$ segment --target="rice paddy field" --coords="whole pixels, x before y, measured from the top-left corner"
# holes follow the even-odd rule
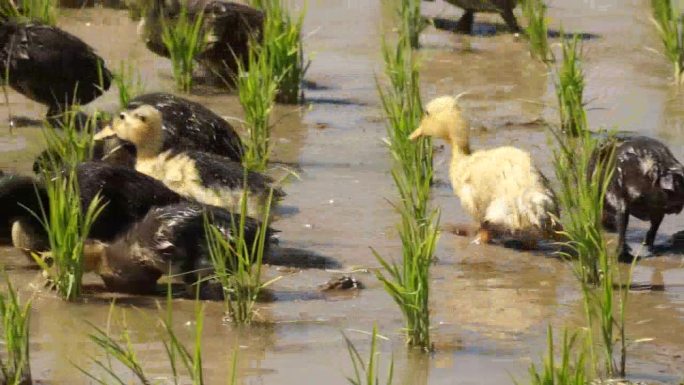
[[[386,258],[400,259],[401,247],[396,228],[400,217],[388,202],[397,199],[386,142],[386,124],[375,81],[383,73],[382,37],[393,33],[398,20],[391,0],[296,0],[291,9],[307,9],[303,30],[305,53],[310,59],[302,105],[276,104],[273,112],[271,174],[281,178],[286,167],[298,175],[282,184],[287,196],[274,211],[272,227],[280,231],[278,248],[296,248],[339,261],[340,269],[306,269],[264,266],[264,280],[281,276],[257,304],[257,324],[239,327],[227,322],[224,303],[206,301],[202,345],[205,384],[230,384],[233,355],[237,351],[237,383],[247,385],[342,385],[353,370],[342,332],[366,355],[374,323],[379,329],[380,374],[394,360],[394,385],[497,385],[529,382],[528,368],[545,354],[547,325],[552,325],[560,337],[562,328],[585,327],[582,292],[569,264],[554,255],[552,246],[526,252],[500,244],[478,245],[447,230],[454,227],[475,227],[452,192],[448,174],[450,148],[436,138],[431,206],[441,208],[441,232],[429,278],[432,353],[405,347],[402,314],[373,273],[380,266],[370,247]],[[459,101],[472,125],[471,146],[475,149],[512,145],[529,151],[544,175],[553,176],[552,139],[546,125],[558,123],[553,75],[547,66],[530,56],[527,39],[509,32],[498,15],[477,14],[472,36],[451,30],[463,11],[444,1],[422,2],[422,14],[435,21],[421,33],[419,55],[422,100],[466,92]],[[665,142],[680,161],[684,161],[684,95],[673,82],[671,65],[660,53],[661,43],[652,22],[650,0],[547,0],[551,51],[558,52],[560,31],[582,34],[588,126],[648,135]],[[115,320],[125,311],[132,345],[151,380],[172,384],[166,353],[156,325],[165,297],[107,294],[98,276],[86,275],[83,299],[68,303],[44,287],[41,273],[20,251],[2,245],[0,260],[23,300],[33,296],[30,329],[31,370],[35,384],[94,384],[75,367],[96,370],[92,357],[102,359],[104,353],[88,339],[89,323],[106,328],[112,299],[116,298]],[[684,377],[684,250],[667,247],[673,234],[684,229],[684,214],[666,216],[656,240],[660,250],[636,264],[626,317],[628,345],[627,379],[651,384],[682,384]],[[113,69],[124,59],[140,72],[146,92],[174,92],[171,62],[150,52],[140,40],[127,10],[100,6],[59,10],[57,25],[91,45]],[[9,104],[0,104],[0,170],[30,174],[34,159],[44,148],[40,127],[9,128],[8,114],[42,118],[45,108],[8,89]],[[189,96],[234,123],[239,130],[243,112],[236,94],[199,80]],[[175,333],[190,347],[195,319],[195,302],[188,299],[173,299]],[[323,293],[318,286],[346,273],[363,283],[364,289]],[[120,104],[114,87],[86,107],[115,112]],[[637,249],[649,225],[632,218],[626,240]],[[128,383],[139,383],[118,363],[114,366]],[[112,330],[121,330],[121,323],[112,321]],[[193,383],[184,377],[178,383]]]

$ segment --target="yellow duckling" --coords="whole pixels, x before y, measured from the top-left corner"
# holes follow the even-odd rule
[[[533,164],[529,153],[514,147],[507,146],[471,152],[469,141],[470,126],[464,117],[455,97],[444,96],[432,100],[426,107],[426,111],[419,127],[408,137],[412,140],[422,136],[431,136],[445,139],[452,146],[452,157],[449,173],[454,193],[459,197],[463,207],[481,226],[475,242],[489,242],[494,234],[501,232],[533,239],[553,234],[556,224],[558,209],[556,199],[544,176]]]

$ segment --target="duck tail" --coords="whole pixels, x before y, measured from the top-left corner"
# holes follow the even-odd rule
[[[518,212],[525,216],[522,221],[534,228],[538,229],[544,234],[550,234],[560,229],[560,222],[558,224],[559,212],[555,197],[551,191],[546,189],[543,190],[529,189],[518,202]]]

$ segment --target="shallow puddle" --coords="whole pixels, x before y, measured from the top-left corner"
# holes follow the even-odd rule
[[[260,304],[259,313],[269,324],[240,331],[223,322],[222,304],[207,302],[203,351],[209,384],[226,384],[233,350],[239,351],[240,384],[345,384],[351,369],[341,332],[345,332],[365,352],[369,336],[354,330],[369,331],[375,322],[390,342],[381,344],[385,363],[394,352],[397,385],[508,384],[515,378],[525,381],[527,367],[544,352],[546,324],[577,326],[583,324],[581,297],[570,266],[544,252],[523,252],[496,245],[478,246],[445,230],[441,237],[432,276],[433,337],[437,351],[428,358],[405,350],[400,330],[401,314],[372,274],[361,271],[354,274],[367,288],[355,294],[333,295],[319,293],[317,286],[340,272],[311,269],[295,270],[268,267],[266,276],[285,276],[272,287],[274,301]],[[287,194],[273,226],[280,230],[280,246],[302,249],[339,260],[342,271],[377,266],[369,247],[388,257],[400,255],[395,228],[397,216],[386,200],[395,198],[388,152],[383,142],[385,129],[376,92],[375,76],[382,71],[380,44],[383,31],[391,26],[391,8],[376,0],[308,0],[306,48],[313,61],[306,79],[316,85],[306,90],[307,105],[302,108],[279,106],[275,120],[275,159],[299,175],[284,186]],[[429,28],[423,33],[422,66],[423,98],[467,92],[461,101],[473,124],[473,148],[513,145],[530,150],[545,175],[552,176],[549,139],[542,122],[556,120],[552,79],[543,66],[530,59],[525,40],[508,33],[490,34],[499,18],[478,14],[475,37]],[[671,83],[669,63],[647,48],[661,48],[649,18],[649,0],[549,0],[549,15],[553,27],[587,34],[584,46],[590,125],[642,133],[666,141],[679,160],[684,162],[684,106]],[[684,267],[681,256],[666,252],[640,263],[635,279],[655,289],[636,291],[630,297],[627,333],[631,341],[628,370],[631,377],[655,383],[678,383],[684,375]],[[50,384],[86,384],[74,366],[94,367],[88,356],[102,357],[88,338],[86,321],[105,326],[110,296],[101,293],[88,295],[83,303],[67,304],[40,287],[39,275],[21,254],[9,248],[1,248],[0,260],[26,295],[35,291],[31,341],[33,377]],[[135,34],[136,27],[123,9],[62,10],[59,25],[94,46],[114,70],[122,59],[134,63],[144,76],[147,92],[172,89],[170,62],[147,51]],[[15,129],[11,134],[5,117],[10,114],[40,118],[45,109],[10,91],[10,106],[0,106],[0,169],[28,173],[42,142],[39,128]],[[157,297],[120,297],[118,307],[127,309],[127,323],[145,366],[160,379],[169,373],[163,350],[156,333]],[[448,185],[448,150],[436,155],[437,180],[433,202],[442,209],[442,225],[460,225],[470,223]],[[236,97],[200,85],[192,97],[225,117],[242,116]],[[175,319],[184,339],[189,342],[194,302],[174,299]],[[424,3],[423,14],[456,20],[461,11],[442,1]],[[683,227],[684,215],[666,217],[656,242],[663,243]],[[114,87],[91,106],[112,111],[118,106]],[[638,243],[645,234],[646,225],[632,219],[628,241]]]

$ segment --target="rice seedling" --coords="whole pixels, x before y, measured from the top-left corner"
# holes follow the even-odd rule
[[[539,368],[533,364],[529,367],[530,385],[583,385],[587,384],[588,380],[585,370],[586,362],[586,356],[582,344],[580,344],[580,352],[576,354],[574,352],[577,348],[578,334],[569,335],[568,331],[565,330],[560,351],[560,362],[556,363],[553,335],[553,331],[550,324],[547,329],[547,353],[543,360],[543,366]]]
[[[674,72],[674,77],[676,84],[680,85],[682,81],[682,75],[684,71],[684,23],[681,15],[677,7],[672,0],[651,0],[651,5],[653,14],[651,19],[657,30],[663,45],[664,56],[672,63]]]
[[[354,370],[353,377],[347,377],[348,382],[352,385],[380,385],[380,380],[378,370],[379,364],[377,348],[377,340],[378,338],[377,325],[374,325],[371,336],[371,342],[368,360],[364,360],[360,353],[349,338],[343,334],[347,348]],[[391,359],[385,383],[391,385],[393,381],[394,363],[393,359]]]
[[[615,310],[623,311],[627,300],[626,291],[620,298],[621,305],[619,309],[614,306],[614,288],[617,260],[617,255],[609,246],[602,229],[602,219],[604,199],[608,184],[612,176],[614,152],[611,145],[611,139],[606,140],[609,144],[604,147],[585,130],[581,137],[571,138],[558,131],[553,131],[558,143],[558,148],[554,153],[554,167],[559,186],[557,190],[557,196],[562,214],[560,221],[563,227],[561,234],[568,240],[564,242],[567,251],[559,253],[569,260],[583,293],[586,319],[589,329],[597,331],[601,338],[603,353],[603,372],[610,376],[617,373],[617,367],[613,359],[616,332],[620,333],[624,344],[624,323],[622,318],[615,319]],[[593,343],[590,350],[593,365],[597,363]],[[598,374],[598,368],[594,366],[594,372]],[[622,353],[627,354],[623,348]]]
[[[561,121],[567,123],[552,132],[556,139],[558,146],[554,153],[554,167],[558,184],[557,195],[562,215],[560,219],[563,229],[561,233],[567,240],[565,244],[567,251],[560,253],[570,260],[583,293],[586,321],[590,330],[598,331],[601,341],[603,372],[606,376],[624,375],[626,364],[626,345],[624,317],[631,278],[631,272],[625,288],[619,292],[619,305],[615,307],[615,294],[614,283],[621,278],[617,266],[617,253],[609,247],[602,228],[602,220],[605,195],[614,170],[614,139],[611,134],[601,144],[587,128],[586,115],[581,101],[582,75],[575,62],[577,58],[577,36],[572,43],[563,42],[563,66],[556,85],[560,105]],[[595,373],[599,373],[594,346],[590,335],[591,362]],[[615,363],[614,356],[617,336],[620,340],[620,364]]]
[[[637,259],[633,261],[626,279],[622,279],[615,254],[610,252],[607,257],[603,256],[599,258],[601,262],[601,281],[597,287],[579,279],[583,295],[587,325],[590,330],[598,331],[601,343],[603,367],[601,371],[596,365],[596,359],[592,360],[595,373],[602,373],[609,378],[616,376],[622,377],[626,376],[627,344],[625,329],[625,320],[629,291],[632,281],[632,275]],[[592,358],[597,357],[592,343],[591,352]],[[579,266],[575,266],[575,273],[579,276]],[[615,354],[619,354],[619,361],[615,360]],[[616,296],[615,286],[619,288]],[[616,297],[618,301],[615,305]]]
[[[420,33],[427,27],[428,22],[421,14],[421,0],[401,0],[398,12],[400,20],[400,34],[406,37],[411,48],[419,48],[420,44],[419,41]]]
[[[407,344],[418,347],[426,351],[432,350],[430,335],[429,295],[430,291],[429,269],[431,264],[439,235],[438,229],[439,215],[436,211],[421,224],[404,205],[396,205],[401,217],[399,232],[402,244],[402,260],[400,264],[389,262],[372,249],[373,254],[382,266],[382,270],[376,271],[376,276],[399,307],[404,317]]]
[[[400,36],[399,40],[395,48],[389,46],[386,41],[383,41],[382,49],[385,66],[385,73],[390,83],[388,87],[384,88],[378,84],[378,91],[383,109],[388,120],[387,130],[390,151],[396,163],[406,177],[418,187],[414,191],[408,191],[413,196],[409,199],[414,208],[414,213],[417,218],[425,218],[427,214],[427,202],[429,198],[429,186],[432,180],[433,171],[432,164],[432,142],[430,138],[421,138],[412,143],[408,138],[410,134],[418,125],[422,116],[422,103],[420,93],[419,66],[411,51],[408,39]]]
[[[562,51],[563,55],[561,65],[557,72],[557,78],[555,81],[555,86],[560,115],[561,127],[564,132],[568,135],[575,136],[581,135],[587,128],[587,120],[583,102],[584,76],[581,65],[581,50],[579,46],[580,37],[575,35],[571,41],[564,38],[562,40]]]
[[[65,165],[74,165],[88,160],[92,158],[92,154],[94,139],[94,135],[97,125],[97,121],[101,115],[96,111],[83,122],[83,115],[81,114],[77,105],[73,105],[69,110],[63,113],[60,119],[53,123],[47,122],[44,124],[43,135],[45,139],[47,147],[46,154],[48,158],[43,157],[43,166],[44,170],[53,171],[58,171]]]
[[[76,125],[76,114],[73,110],[66,113],[62,134],[58,133],[56,129],[48,124],[43,131],[48,148],[40,164],[49,204],[48,208],[41,206],[39,213],[31,212],[41,223],[48,236],[53,265],[49,266],[42,258],[35,256],[36,262],[45,270],[61,296],[71,302],[80,296],[83,271],[83,248],[91,227],[104,208],[104,204],[99,195],[92,200],[86,210],[82,211],[76,172],[76,165],[89,157],[92,153],[93,129],[78,132]]]
[[[29,335],[31,304],[30,300],[22,305],[17,292],[12,285],[8,277],[5,274],[5,279],[7,286],[7,293],[0,293],[0,318],[2,322],[1,334],[4,347],[4,358],[0,358],[0,369],[2,376],[0,379],[0,383],[10,385],[28,385],[32,384],[29,352]]]
[[[551,61],[551,53],[548,41],[548,29],[546,15],[546,6],[543,0],[525,0],[522,5],[523,13],[527,21],[527,25],[525,31],[530,44],[530,52],[532,56],[544,62]]]
[[[143,93],[145,86],[141,75],[139,71],[136,71],[134,65],[131,63],[126,63],[121,60],[118,72],[114,74],[113,79],[117,87],[118,91],[120,107],[125,109],[128,105],[131,99]]]
[[[80,297],[83,272],[83,248],[91,227],[105,206],[100,196],[96,196],[85,210],[81,211],[80,193],[75,169],[72,167],[66,171],[45,179],[45,186],[50,207],[40,207],[40,213],[33,213],[43,226],[48,236],[53,265],[49,266],[40,256],[34,256],[35,260],[48,275],[59,293],[64,299],[72,301]]]
[[[198,13],[194,18],[190,16],[186,2],[181,1],[179,16],[172,21],[161,18],[162,34],[162,41],[169,53],[172,62],[173,74],[177,89],[188,94],[191,89],[193,81],[193,74],[196,63],[195,58],[204,48],[206,43],[205,35],[206,33],[203,27],[204,16],[202,12]]]
[[[555,173],[558,183],[556,194],[562,214],[560,219],[563,229],[562,235],[568,239],[567,243],[572,252],[566,255],[570,259],[577,260],[580,268],[578,272],[581,281],[596,285],[600,283],[603,270],[611,253],[602,231],[602,217],[605,194],[612,174],[612,152],[600,158],[594,157],[599,147],[597,140],[587,134],[579,138],[568,138],[560,132],[554,131],[558,145],[553,157]]]
[[[261,54],[264,50],[253,43],[248,54],[248,70],[239,63],[238,70],[238,75],[235,80],[238,91],[238,99],[244,110],[248,136],[245,142],[245,152],[243,156],[243,164],[245,168],[255,171],[262,171],[266,169],[270,155],[271,146],[270,139],[270,116],[273,109],[277,88],[278,81],[274,76],[273,69],[265,55]]]
[[[306,12],[304,8],[297,16],[293,16],[281,0],[259,0],[252,2],[254,6],[264,11],[266,15],[261,46],[260,54],[265,56],[273,75],[277,81],[277,88],[276,101],[290,104],[299,103],[303,100],[302,83],[310,62],[304,58],[302,36],[303,22]]]
[[[247,215],[247,198],[245,189],[242,197],[239,221],[234,218],[229,230],[212,223],[213,219],[209,215],[205,215],[205,232],[210,255],[215,274],[212,278],[219,282],[222,286],[229,317],[232,322],[239,325],[252,323],[256,314],[255,305],[261,290],[280,278],[261,283],[261,273],[263,258],[267,248],[270,211],[273,191],[271,191],[264,209],[262,221],[256,231],[253,243],[249,243],[245,231]]]
[[[21,21],[35,21],[54,26],[56,23],[57,13],[55,0],[23,0],[18,3],[12,0],[4,0],[0,2],[0,16],[4,19],[9,19]]]
[[[385,289],[399,306],[404,316],[407,343],[427,351],[432,349],[429,331],[430,327],[429,304],[429,271],[438,237],[439,211],[431,210],[428,204],[433,171],[432,164],[432,145],[430,139],[423,139],[415,143],[409,141],[408,137],[418,124],[422,115],[422,106],[420,94],[418,66],[413,57],[409,37],[403,34],[394,50],[383,41],[383,53],[385,61],[385,72],[390,84],[386,89],[378,84],[378,90],[383,108],[388,121],[387,127],[389,148],[394,160],[392,175],[400,197],[400,202],[394,206],[402,219],[398,228],[402,246],[402,260],[400,264],[386,260],[373,249],[373,253],[382,266],[382,270],[376,272],[377,278],[382,282]]]

